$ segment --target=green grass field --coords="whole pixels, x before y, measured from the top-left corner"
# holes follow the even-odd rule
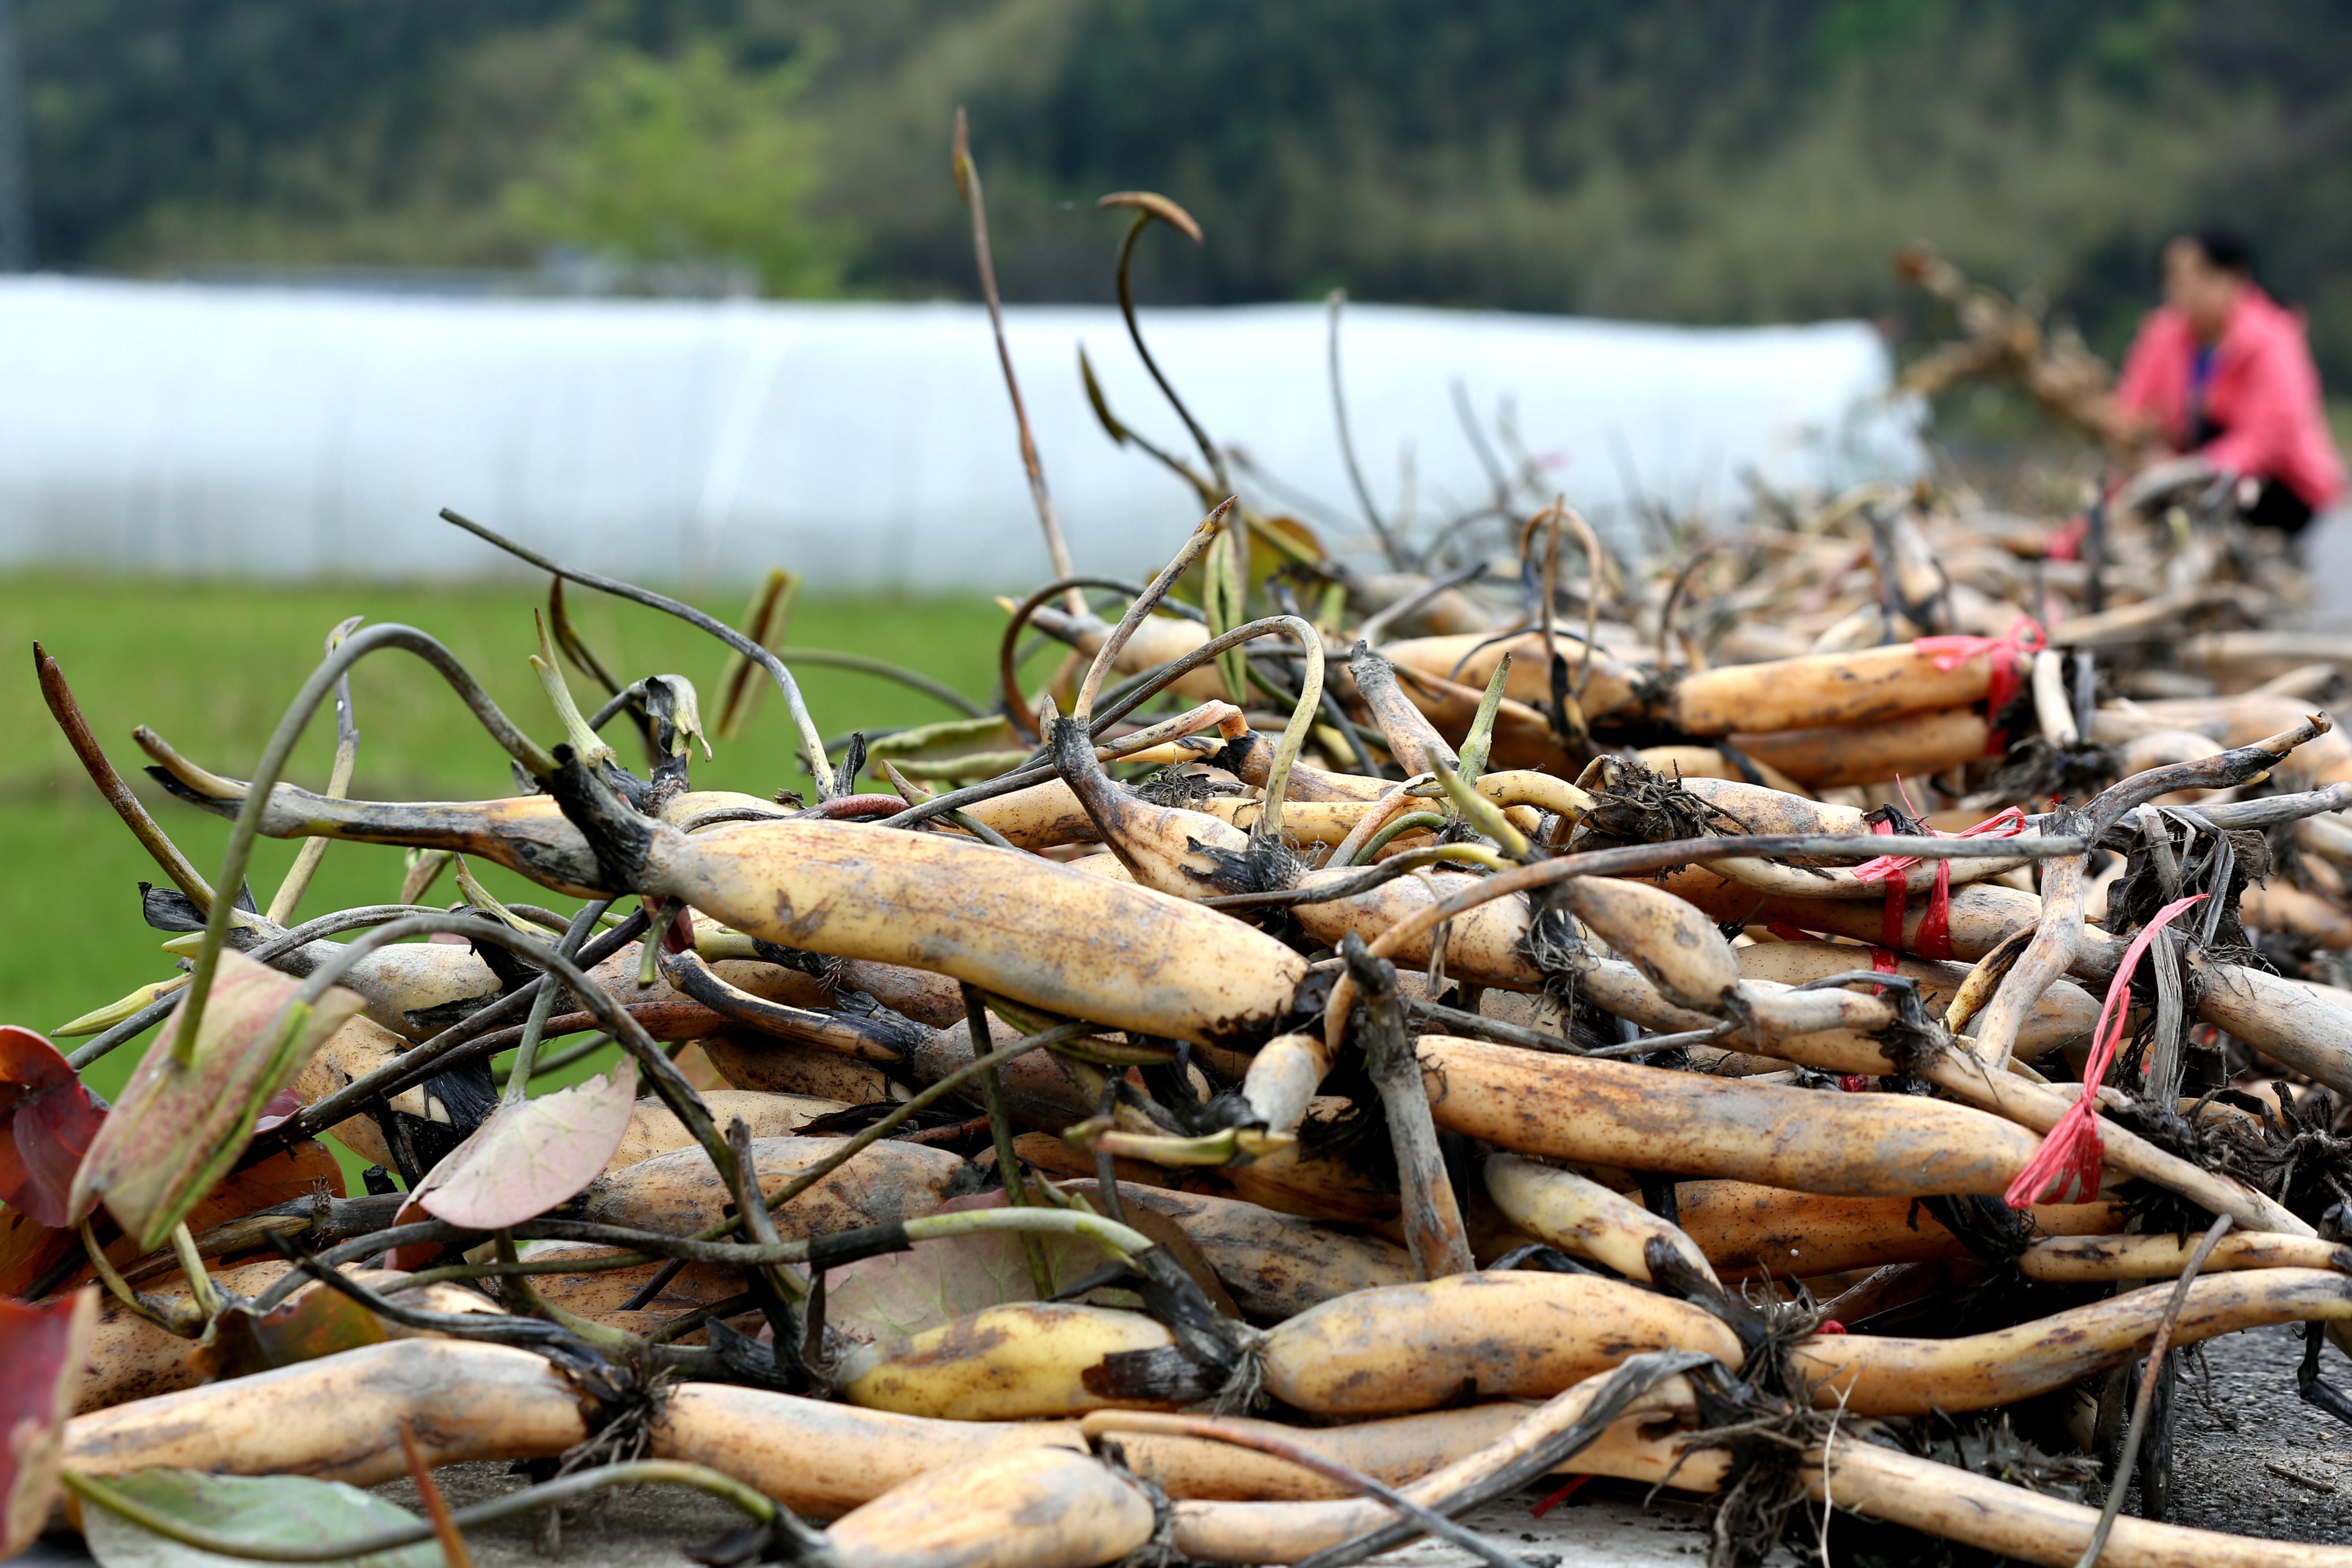
[[[15,936],[0,946],[0,1019],[45,1030],[173,970],[140,915],[137,883],[164,879],[89,782],[44,708],[28,654],[37,639],[59,663],[108,754],[194,863],[214,875],[226,846],[227,823],[170,799],[137,772],[145,760],[130,732],[144,723],[208,768],[243,778],[319,657],[325,632],[346,615],[409,622],[449,645],[521,727],[547,743],[561,737],[551,706],[526,662],[536,644],[530,611],[544,599],[533,587],[457,588],[180,583],[42,575],[0,576],[0,643],[16,648],[16,674],[0,682],[0,731],[18,737],[0,754],[0,925]],[[404,799],[482,798],[512,793],[504,756],[437,676],[414,656],[391,651],[370,656],[352,676],[361,740],[355,796]],[[1003,613],[984,598],[803,601],[789,630],[789,642],[887,657],[986,699]],[[574,622],[621,679],[667,671],[686,674],[710,703],[726,650],[683,622],[642,608],[584,593],[571,601]],[[794,671],[827,736],[953,716],[936,698],[871,676],[811,666]],[[697,785],[763,793],[807,787],[783,704],[768,690],[746,737],[694,766]],[[341,843],[331,847],[299,911],[303,916],[395,897],[404,868],[399,850]],[[324,712],[312,723],[289,777],[311,788],[323,786],[332,749],[333,716]],[[297,846],[264,841],[249,880],[266,906]],[[92,1086],[112,1095],[135,1064],[144,1041],[120,1050],[91,1071]],[[500,895],[562,904],[490,866],[482,880]],[[740,617],[744,594],[731,591],[698,601],[725,621]],[[603,695],[573,674],[583,706]],[[446,877],[432,897],[455,896]]]

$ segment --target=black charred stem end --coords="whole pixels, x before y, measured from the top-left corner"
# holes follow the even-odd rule
[[[1485,1267],[1486,1271],[1520,1271],[1566,1274],[1601,1278],[1617,1278],[1613,1271],[1607,1273],[1569,1255],[1548,1244],[1529,1243],[1512,1249],[1496,1258]]]
[[[1359,990],[1358,1005],[1362,1013],[1356,1037],[1363,1041],[1367,1071],[1376,1083],[1402,1067],[1410,1070],[1418,1066],[1410,1051],[1397,989],[1397,975],[1393,963],[1371,954],[1367,944],[1353,931],[1342,936],[1340,953]]]
[[[1921,1206],[1979,1259],[1999,1266],[2011,1262],[2031,1244],[2034,1234],[2030,1219],[1990,1194],[1929,1196],[1919,1200]]]
[[[150,765],[143,768],[147,776],[168,794],[178,800],[227,819],[234,819],[241,810],[242,800],[238,798],[219,798],[200,793],[179,779],[167,769],[156,765]]]
[[[2305,1354],[2298,1369],[2297,1385],[2301,1397],[2347,1426],[2352,1426],[2352,1400],[2320,1377],[2320,1354],[2325,1334],[2326,1323],[2314,1320],[2306,1325]]]
[[[1086,719],[1063,715],[1051,721],[1047,737],[1050,758],[1056,771],[1076,789],[1078,778],[1100,775],[1100,766],[1094,754],[1094,741]]]
[[[1230,741],[1217,752],[1203,759],[1208,766],[1226,771],[1245,781],[1257,780],[1263,780],[1270,771],[1274,747],[1267,737],[1252,729]]]
[[[1730,1295],[1662,1237],[1652,1237],[1644,1242],[1643,1260],[1651,1282],[1659,1289],[1709,1312],[1732,1329],[1746,1354],[1751,1354],[1764,1343],[1768,1327],[1761,1316],[1743,1301]]]
[[[775,1348],[733,1328],[722,1319],[713,1317],[704,1324],[706,1338],[715,1361],[731,1380],[787,1394],[804,1394],[812,1385],[801,1375],[788,1348],[781,1356]]]
[[[1164,1247],[1154,1246],[1133,1254],[1130,1261],[1142,1282],[1140,1293],[1152,1315],[1167,1327],[1190,1359],[1217,1375],[1221,1382],[1241,1368],[1249,1352],[1246,1327],[1222,1315],[1201,1287]]]
[[[844,968],[844,961],[838,957],[813,953],[753,938],[754,954],[763,961],[811,976],[829,986],[838,986]]]
[[[1326,1011],[1330,992],[1336,983],[1337,972],[1326,967],[1309,970],[1296,991],[1287,1009],[1266,1031],[1263,1039],[1249,1040],[1246,1044],[1252,1049],[1278,1034],[1302,1031],[1318,1025]]]
[[[559,766],[543,782],[568,821],[579,829],[593,854],[604,891],[622,894],[637,889],[645,874],[654,836],[649,823],[593,771],[583,766],[570,746],[559,743],[551,752]]]
[[[1077,798],[1081,806],[1108,843],[1116,850],[1120,842],[1118,816],[1126,806],[1116,785],[1107,777],[1095,755],[1092,737],[1086,719],[1064,716],[1051,720],[1046,738],[1050,760],[1056,773]]]
[[[667,794],[681,791],[688,788],[688,748],[679,744],[676,724],[677,698],[667,679],[655,678],[640,683],[641,699],[634,707],[641,709],[646,734],[653,757],[650,783],[653,789]]]
[[[1223,895],[1287,891],[1297,884],[1306,864],[1294,849],[1278,838],[1253,835],[1247,849],[1237,852],[1188,838],[1188,849],[1211,863],[1212,870],[1205,873],[1185,868],[1189,876]]]
[[[1895,1005],[1896,1019],[1873,1036],[1898,1077],[1916,1078],[1951,1050],[1951,1036],[1941,1021],[1928,1013],[1916,978],[1896,975],[1875,975],[1873,981]],[[1798,989],[1812,988],[1820,982],[1810,982]]]
[[[834,1024],[856,1028],[865,1041],[905,1060],[920,1045],[925,1038],[914,1023],[883,1009],[864,1016],[823,1013],[773,1002],[731,987],[691,950],[661,956],[662,974],[685,996],[731,1020],[746,1024],[763,1032],[791,1038],[796,1030]]]
[[[1188,1354],[1181,1346],[1174,1345],[1148,1350],[1110,1353],[1081,1373],[1082,1386],[1097,1398],[1123,1404],[1193,1405],[1213,1397],[1219,1390],[1213,1371]]]
[[[770,1520],[729,1530],[710,1541],[682,1549],[684,1556],[709,1568],[737,1568],[753,1563],[784,1563],[799,1568],[840,1568],[841,1557],[823,1531],[814,1528],[780,1504]]]

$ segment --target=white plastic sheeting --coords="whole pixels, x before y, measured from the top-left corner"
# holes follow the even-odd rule
[[[0,281],[0,563],[47,562],[172,574],[448,576],[498,570],[493,551],[436,519],[447,505],[578,565],[659,580],[711,580],[787,564],[822,588],[1008,586],[1047,575],[984,312],[964,305],[539,300],[211,287],[35,277]],[[1378,505],[1396,508],[1408,463],[1422,524],[1489,490],[1454,409],[1456,379],[1488,427],[1504,404],[1560,490],[1604,523],[1641,496],[1681,510],[1738,508],[1748,470],[1779,486],[1814,486],[1910,470],[1917,462],[1911,412],[1886,401],[1890,361],[1875,333],[1860,322],[1749,329],[1689,329],[1530,316],[1350,306],[1343,328],[1343,363],[1356,443]],[[1197,515],[1190,490],[1133,448],[1116,449],[1088,411],[1075,365],[1084,341],[1116,412],[1168,449],[1198,459],[1185,431],[1146,377],[1113,309],[1036,307],[1008,310],[1009,337],[1050,482],[1079,569],[1127,574],[1163,557]],[[1363,536],[1334,434],[1320,306],[1146,311],[1143,328],[1160,362],[1212,434],[1328,510],[1304,513],[1337,546]]]

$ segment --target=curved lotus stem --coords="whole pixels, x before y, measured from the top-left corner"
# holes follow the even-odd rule
[[[184,1066],[192,1058],[222,946],[235,916],[235,890],[241,887],[269,796],[311,715],[355,662],[380,648],[401,648],[417,654],[444,676],[504,749],[537,778],[546,778],[556,770],[554,758],[518,730],[450,651],[425,632],[392,622],[371,627],[346,639],[323,660],[296,696],[264,750],[233,828],[216,887],[228,893],[212,899],[202,944],[193,962],[187,994],[173,1038],[173,1054]]]

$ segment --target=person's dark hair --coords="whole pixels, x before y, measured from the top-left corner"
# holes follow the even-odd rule
[[[2241,234],[2223,226],[2209,226],[2179,232],[2166,242],[2168,246],[2176,240],[2185,239],[2194,243],[2213,267],[2251,280],[2255,277],[2255,266],[2252,248]]]

